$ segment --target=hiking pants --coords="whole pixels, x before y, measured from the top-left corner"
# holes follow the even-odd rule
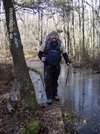
[[[45,88],[47,99],[53,99],[53,97],[57,95],[58,81],[58,80],[60,73],[60,65],[56,67],[52,67],[48,65],[45,69],[44,75],[45,79]]]

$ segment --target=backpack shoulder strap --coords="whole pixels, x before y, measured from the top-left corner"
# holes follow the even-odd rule
[[[61,40],[59,38],[57,41],[58,43],[59,48],[61,45]]]
[[[46,42],[45,43],[45,48],[44,52],[46,53],[49,48],[50,44],[50,39]]]

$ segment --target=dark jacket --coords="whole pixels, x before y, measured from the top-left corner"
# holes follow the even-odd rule
[[[51,39],[46,45],[46,47],[44,51],[44,52],[39,51],[38,55],[40,59],[44,56],[45,58],[46,56],[46,64],[52,66],[58,66],[56,65],[60,64],[61,58],[61,54],[60,47],[61,45],[57,40],[54,44],[54,41],[53,43]],[[67,54],[68,53],[63,53],[65,54],[62,54],[67,65],[68,65],[72,62],[71,61],[70,62]]]

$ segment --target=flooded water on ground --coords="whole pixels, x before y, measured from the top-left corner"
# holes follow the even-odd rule
[[[67,105],[68,109],[75,112],[78,112],[85,109],[88,110],[92,108],[92,107],[96,107],[100,106],[100,74],[92,74],[92,71],[89,69],[76,68],[72,68],[70,71],[68,80],[66,88],[65,86],[65,82],[67,74],[67,69],[66,65],[63,64],[61,68],[62,68],[61,73],[59,79],[59,93],[62,100],[62,105]]]
[[[65,86],[65,82],[67,74],[67,69],[66,65],[63,64],[61,67],[61,73],[59,79],[59,93],[61,100],[61,104],[62,108],[66,113],[71,115],[71,114],[75,116],[75,119],[73,119],[69,121],[65,124],[67,128],[67,130],[70,130],[70,133],[73,134],[100,134],[100,74],[92,74],[92,70],[91,69],[73,68],[70,71],[66,88]]]
[[[65,83],[68,69],[66,64],[62,64],[61,67],[61,73],[59,78],[59,82],[58,93],[60,97],[61,103],[61,108],[68,114],[72,114],[76,116],[75,121],[74,119],[70,121],[65,125],[70,129],[75,130],[80,134],[100,134],[100,94],[100,74],[92,74],[92,73],[91,69],[73,68],[69,71],[69,74],[67,84],[65,87]],[[28,65],[34,68],[40,69],[43,74],[43,63],[39,62],[28,62]]]

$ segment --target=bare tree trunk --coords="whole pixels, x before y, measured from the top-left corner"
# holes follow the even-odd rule
[[[66,44],[67,46],[66,42],[67,44],[66,37],[66,27],[65,23],[66,25],[65,20],[65,9],[63,9],[63,25],[64,37],[64,43],[66,48],[67,48]]]
[[[40,41],[41,43],[40,38],[40,11],[38,11],[38,39],[39,43],[38,44],[38,48],[39,48],[41,44]]]
[[[41,34],[41,41],[40,42],[42,45],[43,41],[43,12],[41,10],[41,21],[40,19],[41,23],[41,28],[40,26],[41,32],[40,30]]]
[[[2,4],[0,0],[0,12],[1,14],[2,9],[2,5],[1,4]],[[0,36],[0,47],[2,44],[2,38]],[[0,27],[2,27],[2,21],[0,21]],[[1,33],[1,28],[0,30],[0,35]],[[1,50],[1,46],[0,48]],[[1,18],[2,20],[2,17]]]
[[[99,20],[99,48],[100,46],[100,18]],[[100,17],[100,0],[99,1],[99,6],[98,11]]]
[[[6,19],[6,23],[9,36],[10,48],[11,53],[13,58],[14,68],[18,78],[18,80],[20,84],[20,89],[21,101],[24,108],[26,108],[37,109],[38,107],[38,106],[35,95],[34,89],[29,75],[29,71],[26,64],[23,51],[23,47],[21,41],[20,34],[19,32],[17,23],[16,18],[14,7],[12,1],[13,0],[3,0],[4,7],[5,11]]]
[[[83,59],[85,58],[84,55],[85,55],[84,51],[85,53],[85,41],[84,28],[84,1],[82,0],[82,47],[83,45],[82,55]]]
[[[100,44],[100,18],[98,22],[99,24],[99,31],[98,29],[99,33],[99,38],[98,36],[99,40],[99,46]],[[99,1],[99,5],[98,9],[99,19],[100,17],[100,0]]]
[[[47,34],[48,36],[48,22],[49,18],[48,15],[45,22],[46,24],[45,28],[45,32],[44,36],[46,37]]]
[[[79,6],[79,51],[80,49],[79,58],[79,62],[81,65],[82,54],[81,56],[82,50],[82,39],[81,41],[82,35],[82,33],[81,26],[82,28],[81,23],[81,17],[80,13],[81,15],[80,10],[81,5],[80,4],[80,0],[78,0]]]
[[[70,14],[68,11],[67,16],[67,45],[68,53],[69,55],[70,47],[70,37],[69,26]]]
[[[74,9],[72,12],[72,44],[73,52],[72,53],[75,58],[75,39],[74,26]],[[72,0],[72,4],[73,4],[73,0]],[[74,5],[73,6],[74,8]]]
[[[94,32],[94,14],[93,5],[94,1],[92,0],[91,0],[92,8],[92,12],[93,16],[92,21],[92,57],[93,59],[92,68],[94,71],[94,61],[95,63],[94,58],[94,48],[95,42],[94,44],[95,40],[94,42],[94,35],[95,37]]]
[[[53,17],[54,24],[56,28],[57,31],[57,25],[54,14]]]

